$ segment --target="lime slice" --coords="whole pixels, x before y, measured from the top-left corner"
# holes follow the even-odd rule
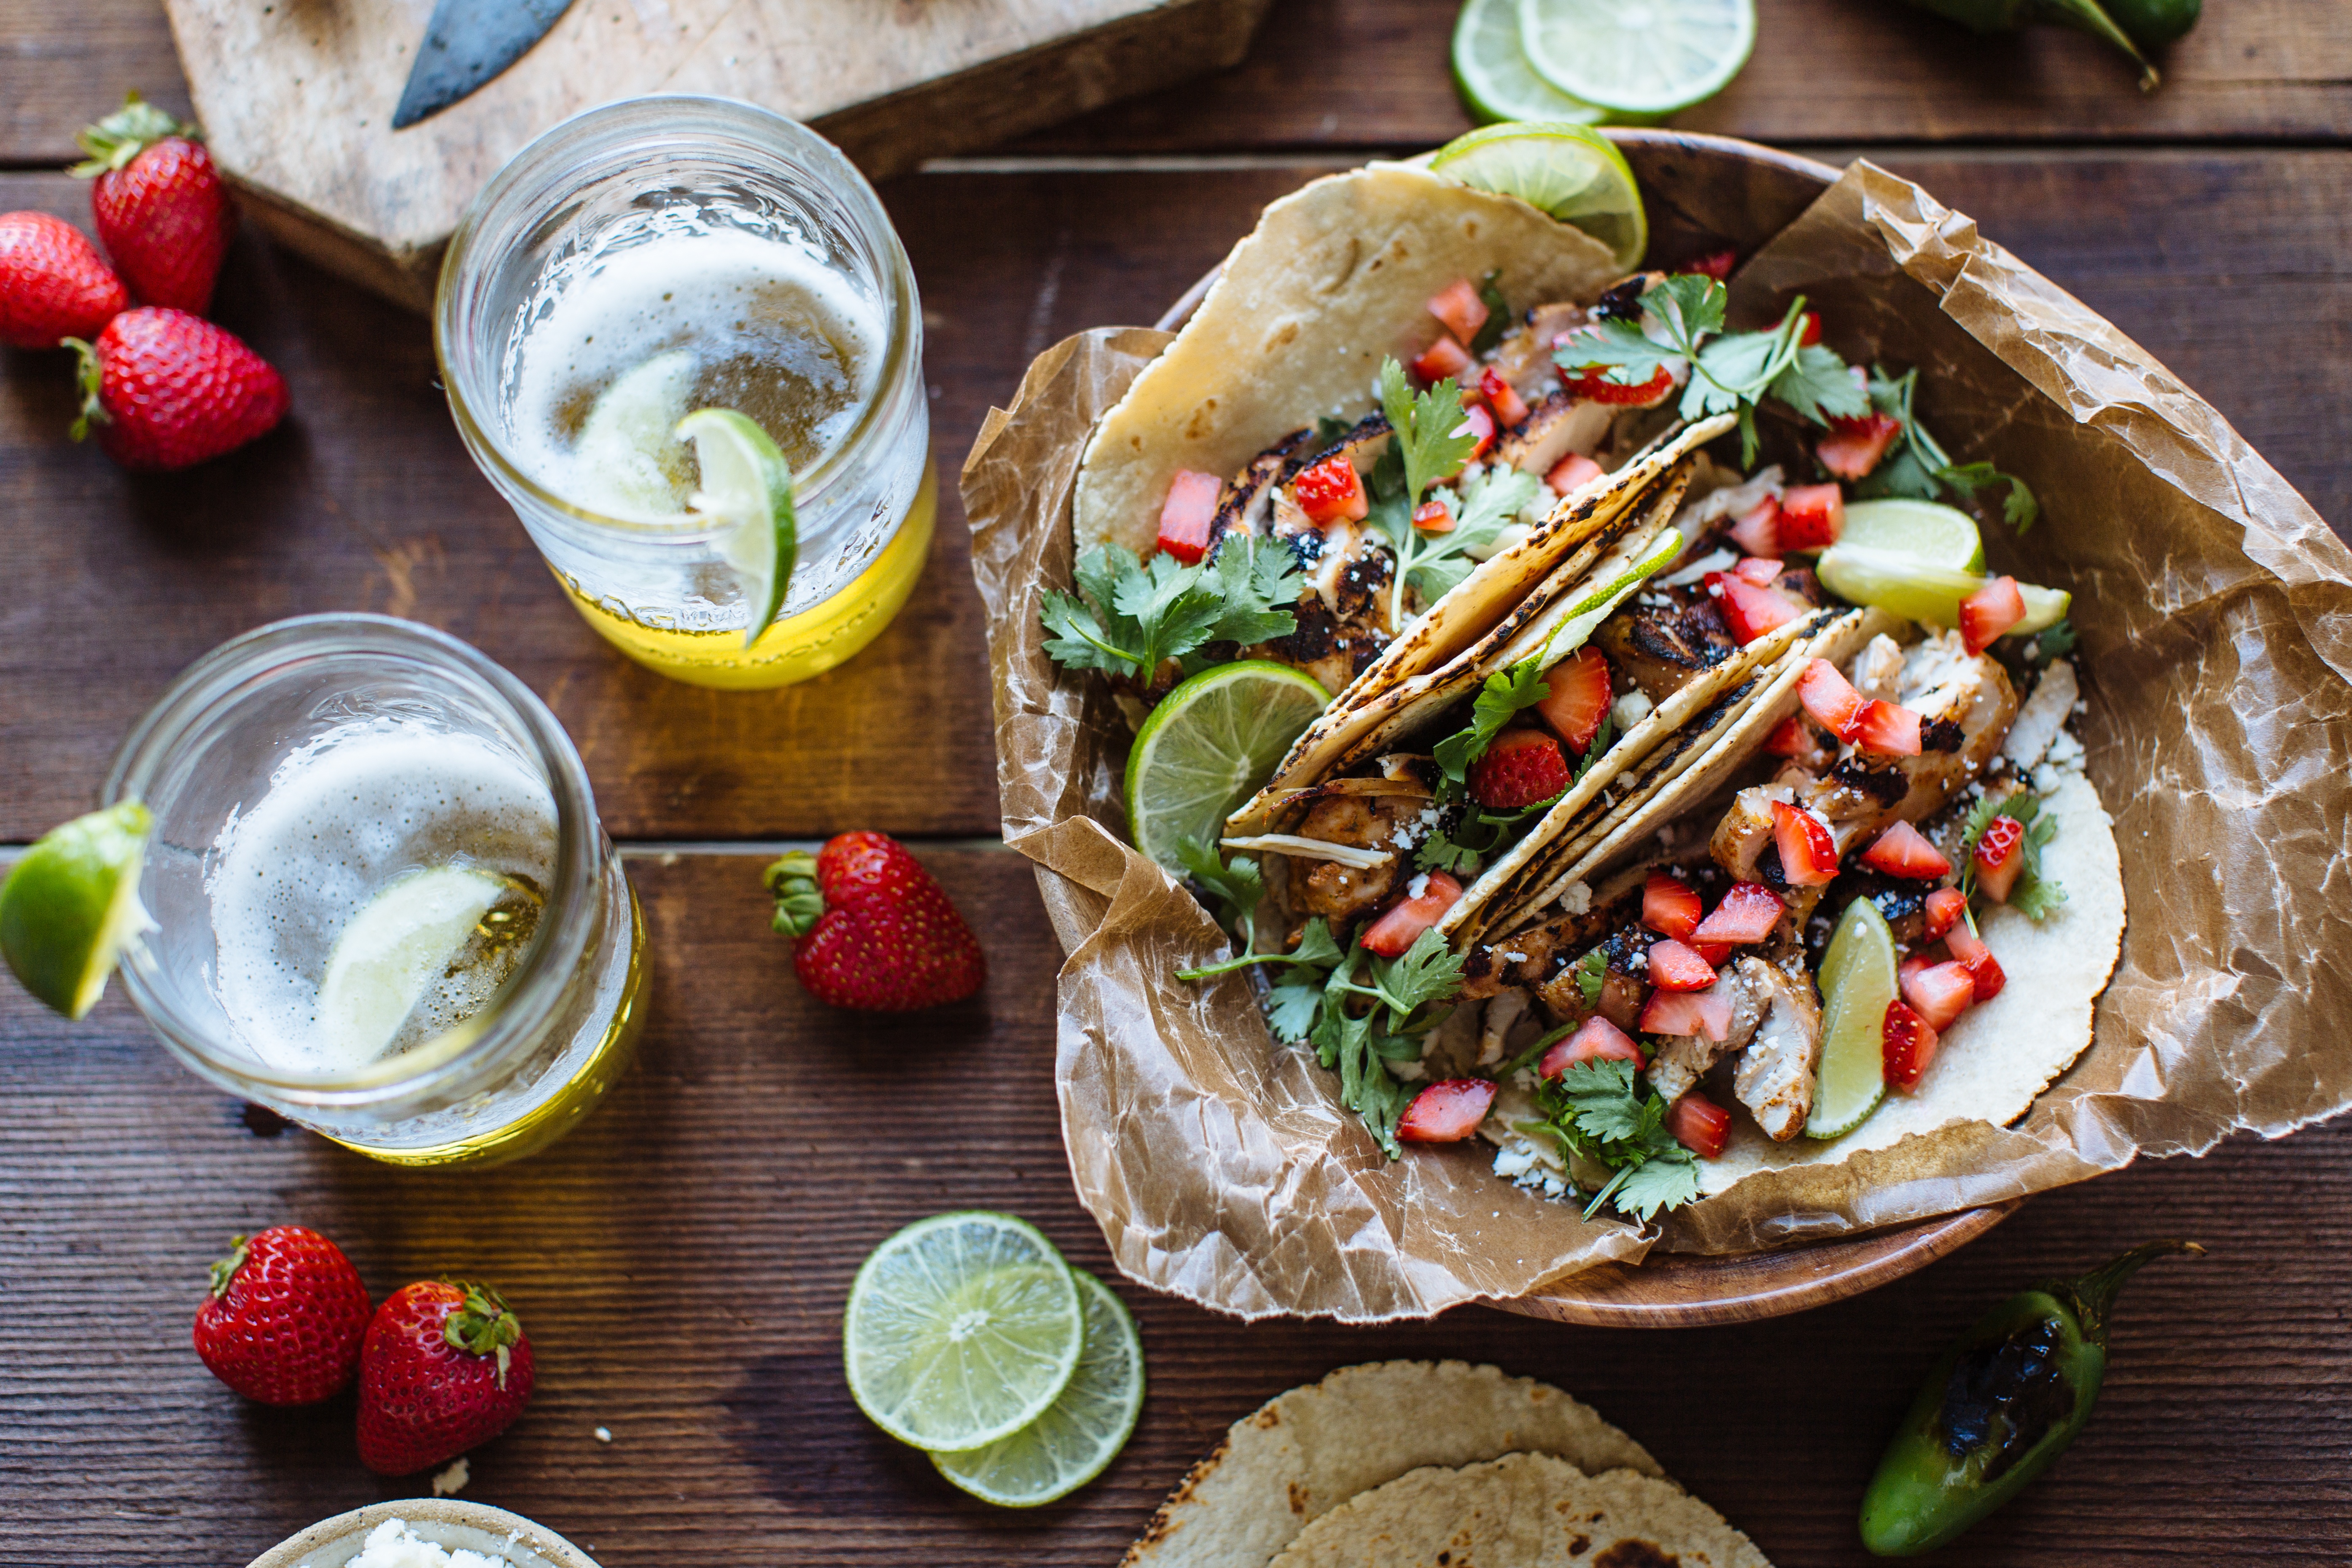
[[[961,1211],[918,1222],[889,1238],[866,1259],[856,1274],[844,1314],[845,1362],[850,1390],[860,1408],[887,1434],[918,1447],[968,1451],[1010,1436],[1041,1416],[1068,1385],[1083,1348],[1085,1313],[1071,1271],[1044,1235],[1015,1216]]]
[[[1085,1306],[1084,1348],[1068,1385],[1041,1417],[1014,1434],[980,1449],[933,1454],[933,1463],[946,1478],[967,1492],[1002,1507],[1034,1507],[1066,1496],[1098,1475],[1126,1445],[1139,1415],[1145,1391],[1142,1349],[1132,1318],[1118,1296],[1091,1275],[1073,1271]]]
[[[1663,115],[1694,106],[1718,92],[1743,67],[1755,42],[1756,18],[1753,0],[1519,0],[1522,40],[1536,73],[1561,90],[1607,110]]]
[[[796,555],[796,530],[791,468],[772,438],[751,418],[732,409],[705,408],[687,416],[677,425],[677,438],[693,442],[700,473],[700,487],[690,501],[692,509],[725,527],[717,542],[720,555],[736,573],[750,613],[743,642],[748,647],[770,626],[781,610]]]
[[[508,889],[506,879],[474,867],[445,866],[409,873],[384,886],[337,935],[320,990],[316,1028],[337,1059],[363,1064],[382,1056],[428,989],[443,979],[483,917]]]
[[[1983,586],[1988,579],[1976,573],[1933,566],[1909,556],[1845,542],[1842,536],[1840,543],[1822,552],[1816,564],[1820,581],[1832,592],[1853,603],[1878,607],[1912,620],[1946,628],[1957,626],[1959,602]],[[2007,635],[2030,635],[2046,629],[2066,616],[2072,601],[2069,592],[2020,584],[2027,615]]]
[[[1479,189],[1516,196],[1582,230],[1610,247],[1615,265],[1628,272],[1639,266],[1647,246],[1646,221],[1639,187],[1622,154],[1609,140],[1586,125],[1553,121],[1492,125],[1471,132],[1442,147],[1431,161],[1431,169]]]
[[[672,431],[688,408],[695,370],[694,356],[682,349],[653,356],[622,374],[597,397],[572,447],[585,492],[579,499],[593,508],[625,517],[675,518],[679,511],[678,498],[688,479],[686,449]]]
[[[1954,507],[1922,500],[1896,498],[1847,502],[1839,540],[1841,543],[1888,554],[1905,556],[1928,566],[1980,574],[1985,564],[1980,535],[1975,519]]]
[[[1817,978],[1823,996],[1822,1050],[1812,1108],[1803,1131],[1810,1139],[1832,1139],[1853,1130],[1885,1099],[1883,1027],[1886,1008],[1897,996],[1897,967],[1893,931],[1870,899],[1858,897],[1847,906],[1831,940]]]
[[[1132,840],[1145,855],[1165,867],[1181,868],[1177,846],[1187,837],[1216,843],[1227,816],[1265,782],[1292,743],[1328,705],[1329,696],[1317,681],[1291,668],[1268,660],[1247,660],[1211,668],[1181,683],[1154,709],[1136,736],[1125,773],[1125,801]]]
[[[29,993],[73,1020],[85,1016],[99,1000],[125,945],[153,927],[137,891],[152,816],[145,805],[127,801],[58,826],[31,846],[0,886],[0,954]]]
[[[1457,88],[1475,119],[1483,124],[1516,121],[1546,121],[1586,124],[1598,123],[1604,111],[1559,90],[1535,73],[1520,40],[1517,0],[1467,0],[1459,16],[1452,41],[1452,66]]]

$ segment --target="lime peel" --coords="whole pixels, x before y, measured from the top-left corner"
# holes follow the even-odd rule
[[[1441,148],[1431,159],[1431,171],[1477,188],[1517,198],[1580,230],[1610,248],[1614,265],[1630,272],[1638,267],[1647,248],[1647,224],[1639,185],[1622,154],[1608,138],[1586,125],[1562,121],[1499,123],[1469,132]]]
[[[1746,64],[1754,44],[1757,27],[1754,0],[1519,0],[1522,41],[1535,72],[1561,90],[1609,111],[1664,115],[1692,107],[1721,91]]]
[[[689,500],[691,510],[721,525],[718,551],[736,574],[749,611],[743,645],[750,647],[774,622],[782,606],[796,558],[797,540],[792,468],[776,443],[754,420],[733,409],[704,408],[687,415],[676,426],[677,439],[693,443],[701,477],[700,487]]]
[[[1328,705],[1329,696],[1318,683],[1296,668],[1268,660],[1245,660],[1209,668],[1180,684],[1156,706],[1137,734],[1127,765],[1123,790],[1131,839],[1143,854],[1164,866],[1181,869],[1176,846],[1188,837],[1216,841],[1226,817],[1265,782],[1292,744]]]
[[[138,801],[124,801],[56,827],[28,848],[0,886],[0,952],[14,973],[37,999],[71,1019],[84,1018],[100,998],[122,952],[155,926],[137,891],[153,817]]]

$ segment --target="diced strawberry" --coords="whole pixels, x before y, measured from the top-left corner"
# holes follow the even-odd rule
[[[1492,810],[1515,811],[1551,799],[1563,792],[1573,779],[1559,741],[1544,730],[1529,727],[1504,731],[1469,768],[1467,782],[1469,795],[1475,802]]]
[[[1644,1033],[1670,1036],[1696,1036],[1719,1043],[1729,1037],[1734,1004],[1728,990],[1719,980],[1704,990],[1675,991],[1661,988],[1653,992],[1641,1015],[1638,1026]]]
[[[1994,578],[1975,593],[1962,599],[1958,607],[1958,626],[1969,652],[1978,655],[2023,618],[2027,610],[2018,583],[2012,576]]]
[[[1782,757],[1799,757],[1806,755],[1817,747],[1803,718],[1792,713],[1771,731],[1762,743],[1762,750],[1769,754]]]
[[[1694,940],[1687,944],[1711,965],[1718,969],[1727,961],[1733,952],[1734,944],[1727,942],[1702,942]]]
[[[1738,561],[1732,568],[1732,574],[1753,584],[1768,587],[1773,586],[1781,574],[1782,563],[1776,559],[1750,556]]]
[[[1730,1114],[1694,1089],[1683,1094],[1667,1112],[1665,1128],[1676,1140],[1700,1158],[1711,1160],[1720,1157],[1727,1145],[1731,1127]]]
[[[1597,1059],[1623,1060],[1644,1066],[1647,1058],[1638,1043],[1603,1016],[1596,1014],[1587,1019],[1571,1035],[1549,1047],[1537,1068],[1538,1079],[1551,1079],[1574,1063]]]
[[[1750,555],[1768,558],[1778,558],[1780,550],[1778,524],[1780,502],[1775,498],[1767,496],[1755,506],[1738,517],[1728,531],[1729,536]]]
[[[1496,1095],[1497,1085],[1491,1079],[1470,1078],[1442,1080],[1425,1086],[1400,1117],[1395,1133],[1400,1141],[1428,1143],[1461,1142],[1473,1135]]]
[[[1924,940],[1933,941],[1942,937],[1952,929],[1967,907],[1967,899],[1957,888],[1946,887],[1935,889],[1927,897],[1924,917]]]
[[[1807,608],[1772,588],[1755,584],[1727,573],[1711,573],[1704,580],[1709,592],[1717,595],[1727,627],[1738,643],[1744,645],[1805,614]]]
[[[1643,889],[1642,920],[1644,926],[1679,941],[1687,941],[1699,927],[1704,910],[1699,893],[1679,879],[1666,872],[1654,872],[1648,878]]]
[[[1662,366],[1642,384],[1629,385],[1608,380],[1608,367],[1593,366],[1579,370],[1560,369],[1562,384],[1573,399],[1614,405],[1651,406],[1663,402],[1675,387],[1670,372]]]
[[[1483,406],[1472,405],[1465,407],[1464,423],[1450,433],[1457,437],[1466,433],[1474,437],[1475,444],[1465,461],[1479,461],[1491,449],[1496,440],[1496,427],[1493,416]]]
[[[1536,704],[1536,710],[1570,751],[1581,755],[1591,744],[1613,698],[1608,663],[1598,648],[1588,647],[1548,670],[1543,678],[1549,693]]]
[[[1367,515],[1370,502],[1360,476],[1346,452],[1333,454],[1298,474],[1293,492],[1303,512],[1319,528],[1340,519],[1360,520]]]
[[[1408,367],[1412,376],[1424,384],[1433,384],[1449,378],[1456,378],[1474,363],[1468,352],[1452,336],[1442,333],[1438,339],[1412,362]]]
[[[1934,960],[1925,955],[1914,954],[1900,961],[1898,964],[1898,989],[1908,985],[1915,977],[1933,966]]]
[[[1410,897],[1388,910],[1365,932],[1360,942],[1365,949],[1381,957],[1396,957],[1406,952],[1423,931],[1433,926],[1462,896],[1463,887],[1452,875],[1440,871],[1429,872],[1423,892],[1417,897]]]
[[[1821,319],[1818,312],[1809,310],[1801,313],[1799,341],[1800,346],[1811,346],[1818,344],[1822,338],[1822,327]]]
[[[1791,887],[1820,886],[1833,880],[1839,868],[1835,844],[1826,826],[1811,813],[1786,802],[1772,802],[1775,840],[1782,868],[1783,879]]]
[[[1918,755],[1921,752],[1922,716],[1913,710],[1880,700],[1873,700],[1863,708],[1853,726],[1853,743],[1862,750],[1885,755]]]
[[[1907,1094],[1916,1088],[1930,1063],[1937,1045],[1937,1033],[1921,1016],[1899,999],[1889,1003],[1882,1025],[1883,1071],[1887,1085]]]
[[[2005,987],[2005,973],[1969,921],[1963,919],[1951,926],[1946,934],[1946,942],[1954,958],[1969,967],[1974,982],[1976,1002],[1989,1002]]]
[[[1489,309],[1471,281],[1465,278],[1458,278],[1428,300],[1427,308],[1448,330],[1454,338],[1465,344],[1475,341],[1489,316]]]
[[[1927,880],[1939,879],[1949,874],[1952,865],[1917,828],[1906,822],[1897,821],[1861,855],[1862,863],[1892,876]]]
[[[1694,931],[1690,940],[1695,943],[1711,942],[1752,943],[1765,940],[1778,924],[1786,909],[1781,899],[1769,889],[1757,883],[1736,883]]]
[[[1421,504],[1412,513],[1412,521],[1413,527],[1427,533],[1443,533],[1452,531],[1455,525],[1453,517],[1442,500],[1433,499]]]
[[[1875,413],[1832,419],[1830,432],[1818,441],[1814,456],[1825,470],[1849,481],[1859,480],[1875,469],[1901,432],[1901,423],[1888,415]]]
[[[1737,263],[1737,251],[1727,248],[1705,254],[1691,262],[1683,269],[1687,272],[1703,274],[1719,282],[1726,280]]]
[[[1818,552],[1836,543],[1842,533],[1845,506],[1839,485],[1830,483],[1787,488],[1780,499],[1777,530],[1779,550],[1791,552]]]
[[[1974,976],[1967,964],[1956,961],[1926,966],[1901,978],[1903,998],[1930,1027],[1938,1032],[1948,1029],[1974,999]]]
[[[1595,461],[1586,455],[1571,453],[1556,464],[1545,477],[1545,483],[1556,493],[1566,496],[1605,476],[1605,470]]]
[[[2006,902],[2023,867],[2025,827],[2019,820],[2003,815],[1994,817],[1978,840],[1973,852],[1977,886],[1997,902]]]
[[[1223,482],[1213,474],[1179,468],[1171,485],[1159,522],[1158,549],[1188,565],[1199,563],[1207,549]]]
[[[1517,426],[1528,418],[1528,411],[1526,404],[1512,386],[1491,367],[1482,372],[1478,385],[1479,394],[1502,427],[1507,429]]]
[[[1842,741],[1853,740],[1867,703],[1832,663],[1822,658],[1810,658],[1798,681],[1799,704],[1822,727]]]
[[[1662,990],[1675,992],[1702,991],[1714,984],[1717,978],[1716,969],[1693,949],[1670,937],[1651,945],[1647,957],[1649,979]]]

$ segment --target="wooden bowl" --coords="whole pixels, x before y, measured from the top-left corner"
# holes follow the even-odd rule
[[[1877,1231],[1724,1258],[1658,1253],[1640,1266],[1603,1264],[1517,1297],[1489,1302],[1506,1310],[1571,1323],[1638,1328],[1689,1327],[1763,1319],[1815,1308],[1899,1279],[1966,1244],[2008,1217],[2022,1199]],[[1746,257],[1803,212],[1841,174],[1835,167],[1734,138],[1650,129],[1610,129],[1643,191],[1650,227],[1648,264],[1669,268],[1727,247]],[[1188,321],[1221,270],[1213,268],[1185,291],[1155,325],[1173,331]]]
[[[448,1549],[463,1548],[505,1559],[514,1568],[599,1568],[587,1553],[561,1536],[523,1517],[494,1507],[453,1498],[423,1498],[375,1503],[316,1523],[256,1558],[247,1568],[340,1568],[361,1551],[368,1533],[390,1519],[404,1520],[417,1535]]]

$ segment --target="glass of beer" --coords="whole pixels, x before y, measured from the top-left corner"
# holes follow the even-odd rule
[[[626,1066],[641,1023],[642,923],[616,854],[600,827],[582,760],[551,713],[522,683],[464,643],[430,628],[381,616],[323,615],[276,623],[222,645],[188,669],[137,726],[114,762],[105,800],[140,799],[154,816],[138,893],[155,926],[125,952],[121,970],[130,996],[173,1054],[214,1083],[373,1158],[415,1165],[508,1160],[540,1149],[578,1122]]]
[[[441,271],[435,314],[436,352],[455,421],[478,464],[509,502],[583,616],[629,657],[675,679],[723,688],[768,688],[806,679],[849,658],[902,607],[927,556],[936,512],[918,298],[908,261],[872,188],[835,147],[799,123],[740,101],[692,96],[654,96],[618,102],[570,119],[527,145],[486,187],[455,231]],[[700,477],[694,447],[675,434],[680,418],[702,408],[733,408],[764,429],[790,465],[799,548],[779,613],[763,629],[749,626],[755,608],[723,552],[723,531],[693,506]]]

